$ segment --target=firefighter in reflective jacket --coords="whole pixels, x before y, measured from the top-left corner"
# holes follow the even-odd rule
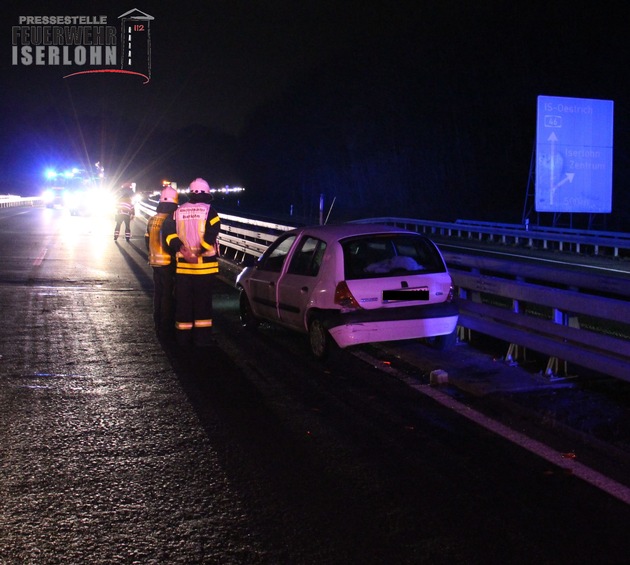
[[[148,259],[153,271],[154,290],[153,305],[153,314],[156,333],[161,338],[168,338],[174,330],[174,292],[175,262],[171,255],[170,250],[164,247],[162,238],[161,229],[164,222],[178,207],[178,191],[170,186],[166,186],[161,192],[160,199],[156,210],[156,214],[149,218],[145,235],[146,247],[148,251]]]
[[[133,192],[129,188],[124,188],[120,197],[116,205],[114,239],[116,242],[120,234],[121,225],[124,224],[125,228],[125,238],[128,243],[131,237],[131,222],[134,218],[135,212],[135,207],[132,201]]]
[[[178,346],[194,345],[200,347],[212,345],[212,305],[214,277],[218,272],[217,239],[220,227],[220,218],[210,203],[212,199],[208,183],[203,178],[198,178],[190,184],[189,201],[182,205],[164,222],[162,230],[166,246],[174,253],[176,258],[175,293],[175,319],[176,339]]]

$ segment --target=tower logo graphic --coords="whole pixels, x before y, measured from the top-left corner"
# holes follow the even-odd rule
[[[145,83],[149,82],[151,78],[151,34],[150,25],[154,17],[135,8],[119,16],[121,23],[121,32],[120,36],[121,42],[120,69],[139,74],[145,77]]]
[[[155,17],[135,8],[117,17],[120,22],[120,31],[114,25],[108,25],[108,15],[32,16],[18,16],[17,24],[11,27],[12,49],[12,65],[16,67],[64,67],[68,70],[63,78],[95,73],[116,73],[138,75],[146,85],[151,79],[151,23]]]

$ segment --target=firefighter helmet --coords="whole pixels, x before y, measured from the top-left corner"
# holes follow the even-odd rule
[[[178,193],[175,189],[170,186],[167,186],[161,191],[160,202],[165,202],[178,204]]]
[[[190,183],[190,190],[192,193],[199,194],[205,193],[210,195],[210,188],[208,184],[203,178],[198,178]]]

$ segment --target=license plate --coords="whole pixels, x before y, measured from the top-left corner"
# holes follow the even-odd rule
[[[386,290],[383,291],[383,301],[417,301],[422,300],[424,301],[429,300],[429,288],[422,288],[420,289],[408,289]]]

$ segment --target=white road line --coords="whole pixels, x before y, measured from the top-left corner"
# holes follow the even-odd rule
[[[39,254],[36,258],[33,263],[33,266],[40,266],[44,259],[47,253],[48,249],[46,247],[41,250]]]
[[[589,264],[576,263],[553,259],[549,259],[541,257],[528,255],[522,255],[515,252],[504,252],[488,249],[461,246],[449,244],[444,244],[439,247],[442,247],[452,249],[470,251],[509,257],[510,258],[518,258],[538,262],[548,263],[561,265],[565,267],[578,267],[593,271],[604,271],[618,273],[627,274],[629,270],[624,270]]]
[[[433,399],[437,402],[492,432],[533,453],[555,465],[568,470],[574,475],[625,503],[630,505],[630,488],[571,458],[567,458],[557,451],[540,442],[512,429],[505,425],[457,401],[450,396],[427,384],[421,384],[415,379],[393,368],[362,352],[354,352],[355,356],[393,376],[415,390]]]

